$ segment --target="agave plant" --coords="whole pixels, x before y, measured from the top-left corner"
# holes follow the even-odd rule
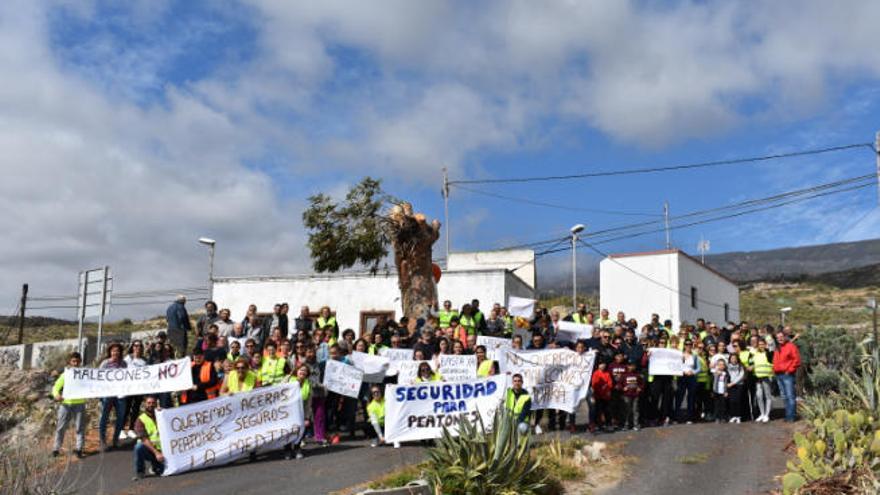
[[[875,415],[880,414],[880,368],[880,352],[875,344],[869,338],[859,344],[860,354],[858,373],[847,371],[842,374],[843,381],[847,394],[855,398],[861,407]],[[869,348],[868,342],[872,342]]]
[[[434,447],[429,450],[425,474],[436,494],[535,494],[544,487],[544,477],[539,471],[540,461],[531,459],[529,433],[521,434],[517,428],[516,416],[499,407],[494,416],[493,428],[488,431],[481,417],[476,424],[466,421],[460,422],[456,435],[446,428]]]

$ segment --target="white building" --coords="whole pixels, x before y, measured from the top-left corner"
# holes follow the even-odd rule
[[[652,313],[658,313],[661,320],[671,319],[675,329],[683,321],[693,324],[699,317],[719,324],[739,320],[739,290],[737,284],[725,276],[678,249],[651,252],[611,255],[600,262],[600,307],[609,309],[613,319],[617,311],[623,311],[628,319],[633,317],[642,325],[650,322]]]
[[[309,306],[311,313],[316,314],[322,306],[329,306],[336,316],[341,329],[352,328],[359,334],[372,328],[379,316],[398,319],[403,315],[396,272],[381,272],[374,274],[358,272],[350,273],[282,276],[216,277],[214,283],[214,299],[220,308],[230,308],[234,320],[239,321],[243,318],[250,304],[255,304],[261,314],[271,313],[275,303],[286,302],[290,305],[289,319],[297,317],[301,306]],[[438,285],[439,302],[449,299],[457,309],[474,299],[480,299],[482,309],[487,309],[497,302],[505,306],[509,296],[533,298],[535,271],[533,250],[506,250],[479,252],[451,253]]]

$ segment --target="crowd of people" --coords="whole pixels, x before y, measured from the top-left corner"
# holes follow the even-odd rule
[[[738,423],[745,421],[768,422],[771,410],[771,397],[777,388],[785,400],[785,420],[795,421],[795,374],[801,363],[791,328],[728,322],[721,325],[698,318],[693,324],[682,322],[678,329],[655,314],[642,326],[619,311],[613,319],[605,308],[596,315],[581,304],[568,315],[537,306],[531,318],[515,317],[497,302],[485,315],[476,299],[456,310],[449,300],[425,319],[379,320],[375,327],[359,336],[352,328],[341,328],[330,307],[322,307],[315,317],[306,305],[291,322],[288,303],[277,303],[269,316],[261,316],[253,304],[241,320],[233,320],[230,312],[209,301],[193,327],[182,295],[167,310],[168,329],[150,342],[110,343],[99,368],[139,367],[187,355],[192,356],[192,389],[173,394],[102,398],[98,433],[101,450],[117,449],[123,439],[135,440],[135,478],[143,478],[148,462],[156,474],[162,471],[163,458],[155,418],[156,407],[167,408],[286,382],[299,382],[306,415],[306,434],[303,441],[320,447],[357,437],[360,431],[375,447],[384,443],[384,387],[364,383],[356,399],[329,392],[323,385],[327,360],[338,360],[351,364],[352,351],[378,355],[383,347],[413,349],[413,359],[429,362],[444,354],[476,354],[478,377],[499,374],[499,364],[487,358],[487,348],[476,344],[478,335],[510,338],[512,350],[569,348],[579,353],[596,352],[588,397],[586,421],[577,422],[576,415],[562,411],[533,409],[521,376],[512,376],[504,405],[539,435],[544,429],[599,432],[702,421]],[[60,402],[54,452],[58,456],[68,424],[74,422],[77,434],[74,453],[82,455],[86,422],[84,401],[63,398],[63,374],[56,383],[52,394]],[[648,372],[651,353],[660,348],[681,350],[681,376],[652,375]],[[571,342],[559,328],[561,321],[571,321],[591,330],[592,337]],[[420,364],[415,381],[439,381],[444,379],[429,363]],[[302,458],[302,443],[285,447],[286,458]],[[80,367],[83,358],[72,352],[68,366]],[[111,415],[115,417],[112,435],[106,438]]]

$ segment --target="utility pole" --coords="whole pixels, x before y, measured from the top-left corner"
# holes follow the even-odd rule
[[[710,244],[708,240],[704,240],[701,234],[700,242],[697,247],[700,253],[701,257],[701,264],[705,265],[705,256],[706,252],[708,252],[710,248]]]
[[[449,213],[449,188],[448,171],[446,167],[443,167],[443,187],[442,191],[444,200],[444,212],[445,234],[446,261],[448,266],[450,251],[450,236]]]
[[[671,249],[670,227],[669,224],[669,206],[668,201],[664,201],[664,218],[666,241],[666,248],[667,250]]]
[[[103,272],[103,277],[100,296],[101,300],[100,311],[98,315],[98,324],[96,348],[96,352],[100,352],[102,339],[104,317],[106,312],[106,307],[109,272],[109,267],[104,265]]]
[[[578,224],[570,228],[571,235],[572,265],[572,303],[573,311],[577,310],[577,304],[576,300],[577,296],[577,283],[576,260],[576,248],[578,237],[578,233],[582,232],[586,227],[582,224]]]
[[[880,131],[878,131],[875,136],[875,150],[877,171],[878,187],[878,204],[880,204]]]
[[[29,288],[28,284],[23,284],[22,289],[22,293],[20,303],[20,307],[18,327],[18,343],[19,345],[23,343],[23,335],[25,318],[26,310],[27,296]],[[876,309],[875,311],[875,328],[876,326]]]

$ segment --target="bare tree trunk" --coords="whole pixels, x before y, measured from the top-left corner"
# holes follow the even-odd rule
[[[424,215],[419,213],[413,214],[411,204],[404,202],[392,208],[389,217],[391,243],[393,247],[404,316],[411,318],[426,318],[437,302],[436,285],[433,278],[432,259],[432,246],[439,237],[440,223],[436,220],[428,224]]]

